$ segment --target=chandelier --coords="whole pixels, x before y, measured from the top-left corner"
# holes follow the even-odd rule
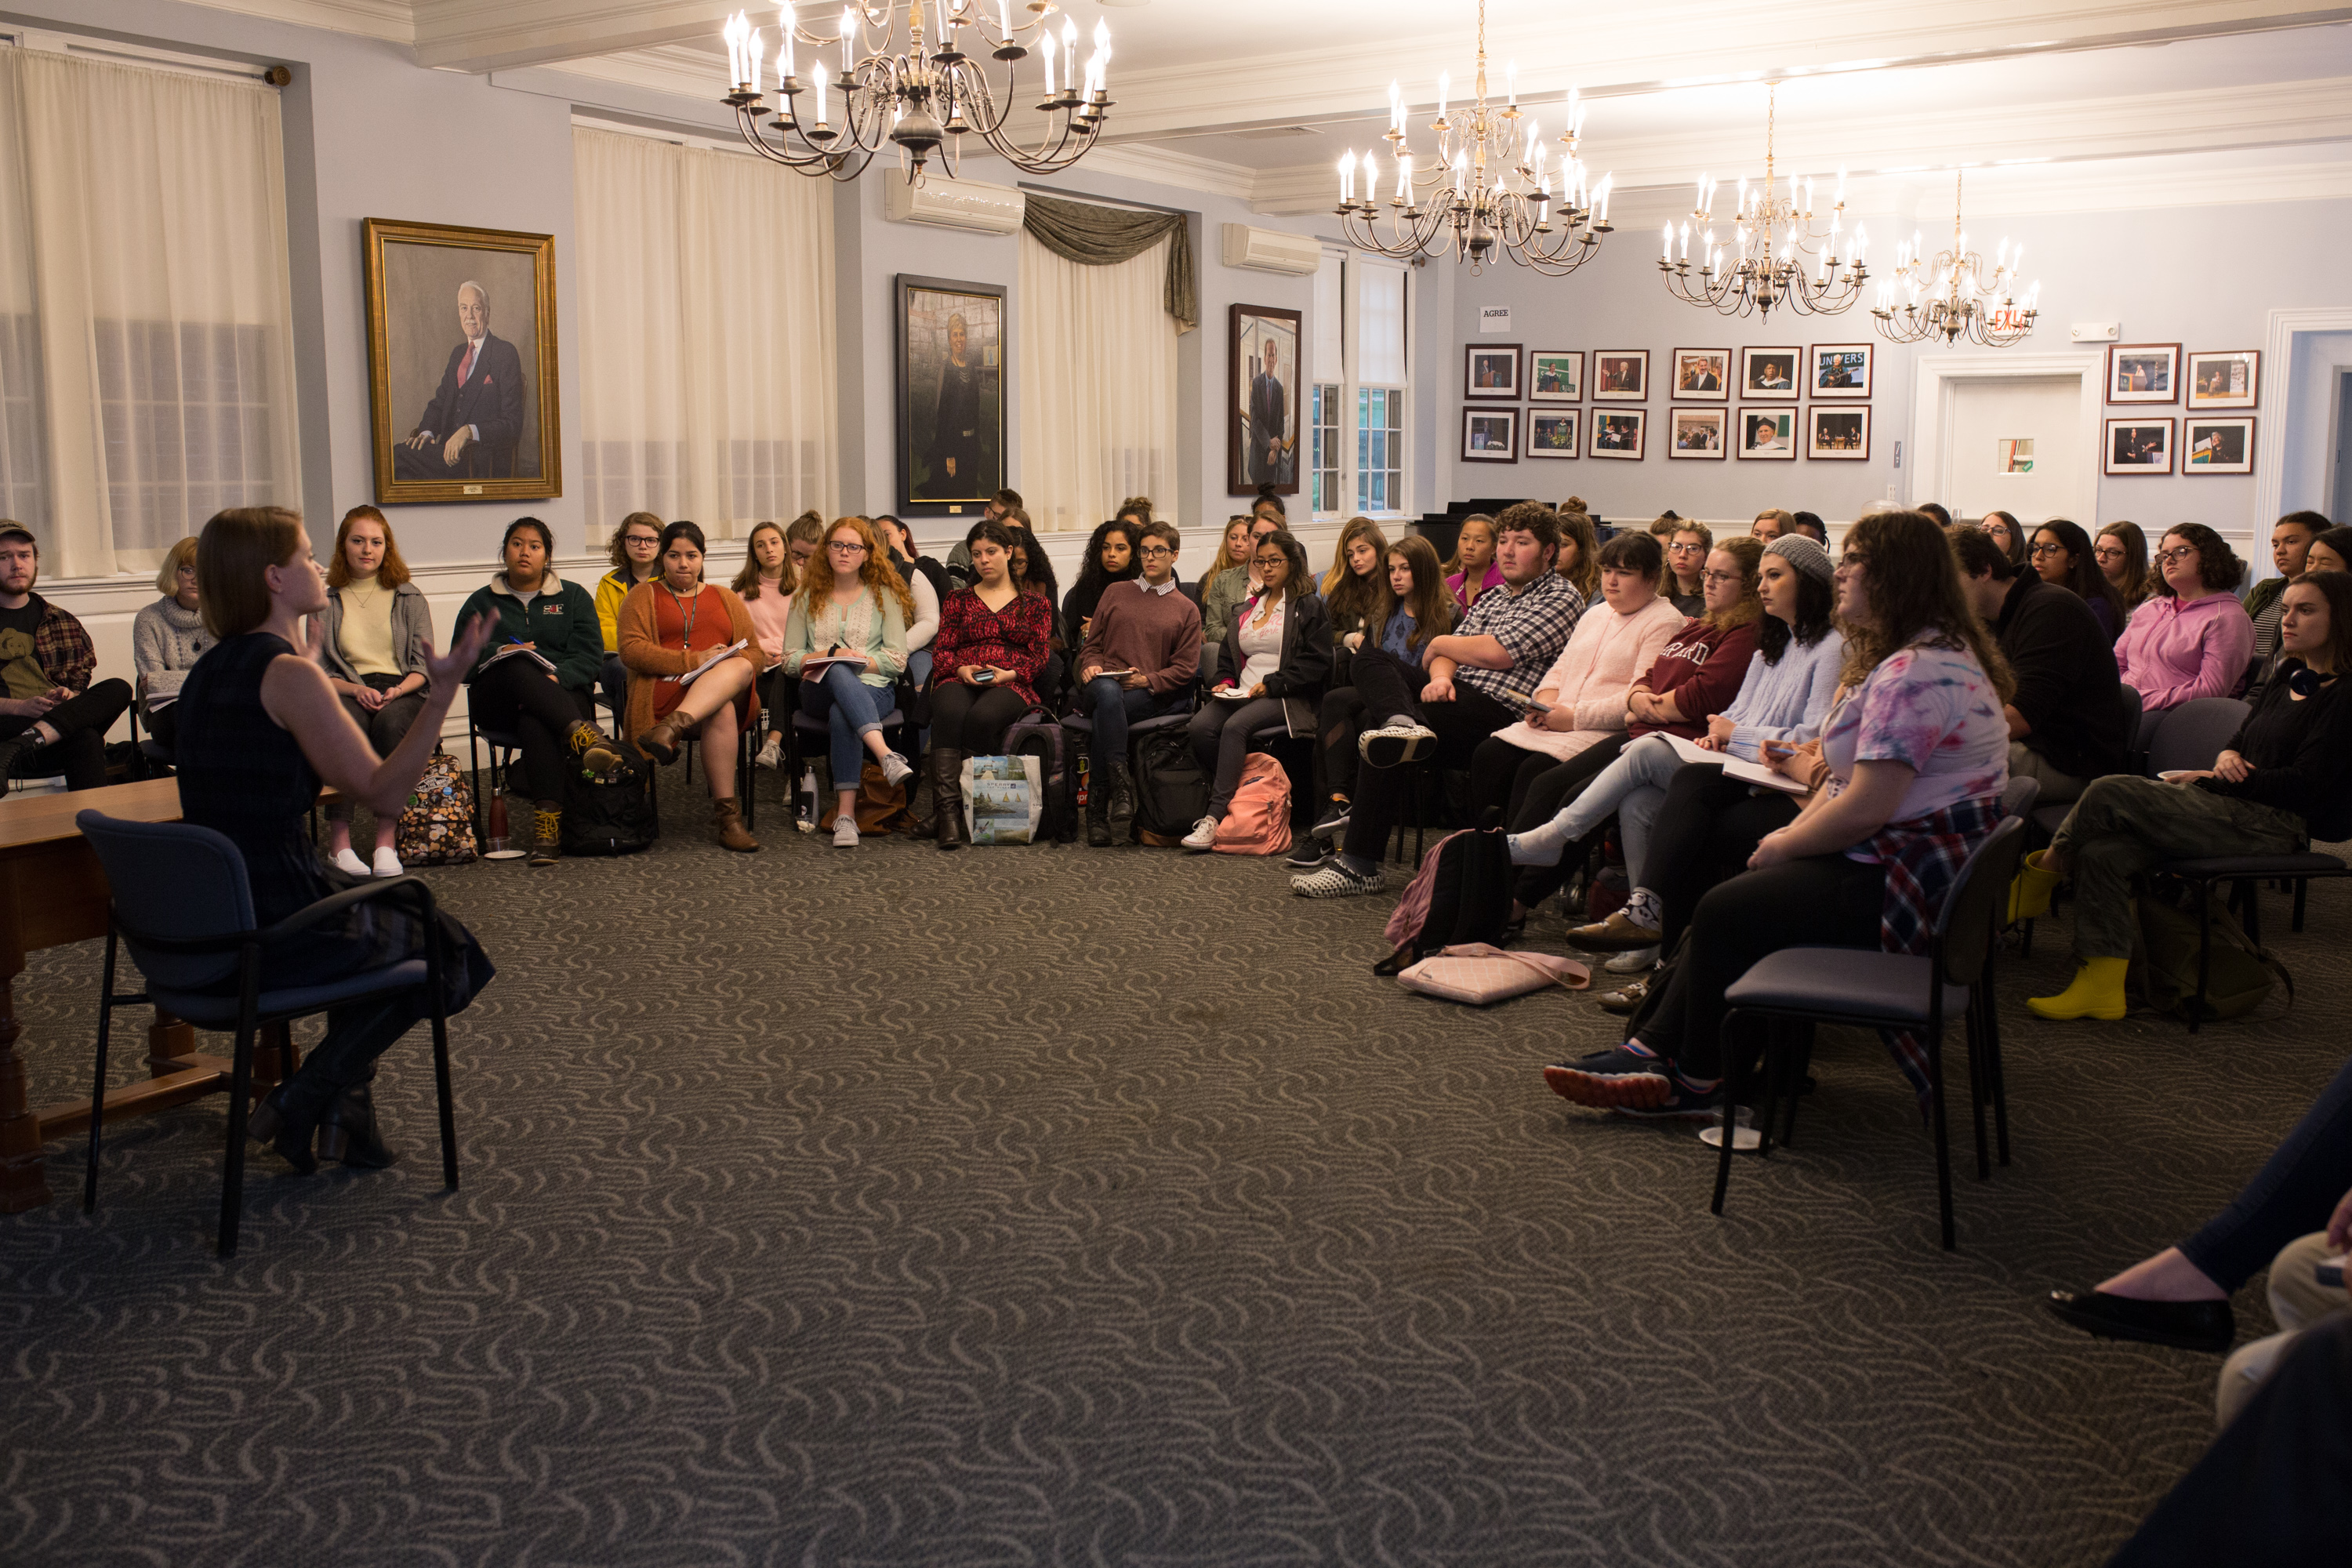
[[[1916,234],[1907,247],[1899,247],[1894,279],[1881,282],[1877,305],[1874,309],[1875,331],[1891,341],[1908,344],[1940,335],[1948,345],[1965,333],[1973,343],[1990,348],[2011,346],[2030,334],[2038,313],[2039,281],[2032,286],[2021,309],[2013,298],[2020,274],[2022,245],[2012,251],[2003,239],[1989,273],[1980,256],[1969,250],[1960,222],[1961,171],[1956,171],[1954,244],[1928,263]],[[1895,303],[1899,289],[1906,296],[1903,303]]]
[[[774,68],[776,108],[770,112],[764,97],[767,41],[740,11],[725,26],[730,89],[722,100],[735,109],[742,139],[765,158],[810,175],[854,180],[885,146],[895,145],[910,184],[920,182],[927,162],[940,152],[950,178],[957,174],[964,135],[977,134],[999,155],[1028,174],[1050,174],[1070,167],[1097,142],[1106,117],[1109,34],[1098,20],[1090,54],[1080,68],[1076,24],[1066,16],[1057,39],[1050,22],[1052,0],[1027,0],[1029,18],[1017,26],[1011,20],[1012,0],[994,0],[993,34],[979,0],[908,0],[902,36],[897,0],[843,7],[836,34],[814,35],[801,26],[793,4],[778,6]],[[1003,129],[1015,101],[1018,63],[1032,52],[1022,38],[1034,31],[1043,58],[1043,95],[1034,107],[1047,118],[1044,139],[1034,150],[1024,146]],[[982,56],[1005,64],[1002,97],[991,89]]]
[[[1395,180],[1383,238],[1379,221],[1381,171],[1369,149],[1360,159],[1352,150],[1339,161],[1342,236],[1356,248],[1402,259],[1451,253],[1478,274],[1498,247],[1514,261],[1550,276],[1565,276],[1591,257],[1611,227],[1607,221],[1612,179],[1592,185],[1576,152],[1584,111],[1570,90],[1558,162],[1550,168],[1538,125],[1517,103],[1515,63],[1507,69],[1507,104],[1497,108],[1487,101],[1485,0],[1479,0],[1475,104],[1449,120],[1450,75],[1439,76],[1435,156],[1421,174],[1408,144],[1403,100],[1398,83],[1391,83],[1389,131]]]
[[[1661,272],[1671,294],[1686,303],[1713,309],[1727,316],[1768,315],[1779,304],[1805,314],[1839,314],[1857,301],[1865,277],[1866,232],[1860,225],[1842,241],[1844,174],[1841,170],[1826,231],[1815,227],[1814,182],[1790,177],[1785,195],[1779,187],[1774,150],[1778,82],[1768,83],[1767,160],[1764,179],[1758,184],[1738,181],[1730,245],[1719,244],[1712,224],[1718,182],[1703,174],[1696,180],[1696,202],[1688,222],[1665,225]],[[1693,222],[1700,226],[1698,267],[1694,274],[1690,257]]]

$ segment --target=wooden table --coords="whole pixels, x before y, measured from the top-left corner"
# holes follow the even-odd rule
[[[134,822],[177,822],[182,816],[176,778],[166,778],[81,791],[0,798],[0,1213],[20,1213],[51,1201],[43,1173],[43,1142],[88,1128],[90,1103],[84,1097],[35,1110],[30,1107],[12,989],[30,951],[104,936],[108,928],[110,887],[95,854],[74,824],[77,813],[89,808]],[[158,1008],[148,1032],[150,1079],[109,1090],[102,1113],[109,1121],[177,1106],[228,1088],[231,1063],[228,1058],[197,1054],[193,1027]],[[253,1077],[257,1095],[287,1070],[282,1026],[257,1041]],[[93,1049],[96,994],[89,996]]]

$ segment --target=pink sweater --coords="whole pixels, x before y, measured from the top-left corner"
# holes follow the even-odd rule
[[[2168,596],[2154,596],[2137,608],[2115,647],[2120,679],[2139,691],[2147,712],[2168,709],[2198,698],[2230,695],[2242,680],[2256,647],[2252,623],[2239,601],[2228,592],[2217,592],[2186,603]]]
[[[1670,601],[1658,596],[1630,616],[1619,614],[1602,600],[1587,608],[1561,656],[1537,684],[1537,690],[1556,690],[1555,704],[1571,711],[1577,728],[1565,732],[1534,727],[1523,720],[1497,732],[1498,738],[1521,750],[1544,752],[1565,761],[1625,727],[1626,698],[1633,681],[1654,664],[1685,620]]]

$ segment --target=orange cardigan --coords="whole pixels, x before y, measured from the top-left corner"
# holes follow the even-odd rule
[[[622,602],[616,616],[620,657],[632,676],[657,678],[682,674],[695,668],[706,656],[666,648],[656,637],[656,599],[659,577],[634,586]],[[727,641],[743,641],[748,645],[732,657],[744,660],[756,677],[764,657],[747,607],[739,596],[726,586],[705,584],[707,590],[716,593],[726,608],[730,628]],[[632,738],[653,727],[655,686],[652,679],[632,679],[629,682],[623,735]],[[756,678],[749,692],[748,721],[759,712]]]

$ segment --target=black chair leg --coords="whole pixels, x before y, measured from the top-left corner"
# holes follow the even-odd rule
[[[2200,1029],[2210,980],[2210,953],[2211,879],[2199,881],[2198,917],[2200,938],[2197,987],[2189,1016],[2189,1032],[2194,1036]]]
[[[1990,1097],[1990,1075],[1982,1042],[1979,996],[1973,991],[1964,1015],[1964,1031],[1971,1090],[1973,1131],[1979,1180],[1988,1180],[1990,1173],[1990,1152],[1988,1141],[1986,1112]]]
[[[1725,1088],[1725,1115],[1717,1170],[1711,1204],[1711,1212],[1719,1217],[1723,1212],[1736,1142],[1736,1105],[1747,1090],[1744,1055],[1734,1052],[1730,1057],[1729,1073]],[[1722,1022],[1720,1033],[1726,1050],[1729,1052],[1733,1021],[1738,1013],[1728,1010]]]
[[[1986,976],[1980,986],[1983,1037],[1981,1051],[1985,1060],[1994,1119],[1997,1163],[2005,1167],[2011,1163],[2011,1138],[2006,1110],[2005,1070],[2000,1052],[1997,997],[1989,954]]]
[[[2292,932],[2300,933],[2305,930],[2305,898],[2309,882],[2308,878],[2300,878],[2294,880],[2291,927]]]
[[[2242,896],[2242,923],[2249,940],[2258,950],[2263,946],[2262,932],[2260,908],[2260,883],[2246,879],[2239,884]]]
[[[1927,1043],[1939,1198],[1939,1217],[1942,1246],[1945,1250],[1953,1250],[1956,1245],[1950,1163],[1946,1110],[1946,1085],[1939,1028],[1929,1031]]]
[[[102,971],[101,997],[96,1045],[96,1060],[90,1110],[84,1200],[85,1215],[94,1212],[100,1169],[112,1004],[119,935],[110,921]]]
[[[427,938],[428,987],[430,994],[432,1035],[443,1169],[446,1187],[454,1190],[458,1184],[457,1144],[446,1024],[444,945],[436,917],[432,921]]]

